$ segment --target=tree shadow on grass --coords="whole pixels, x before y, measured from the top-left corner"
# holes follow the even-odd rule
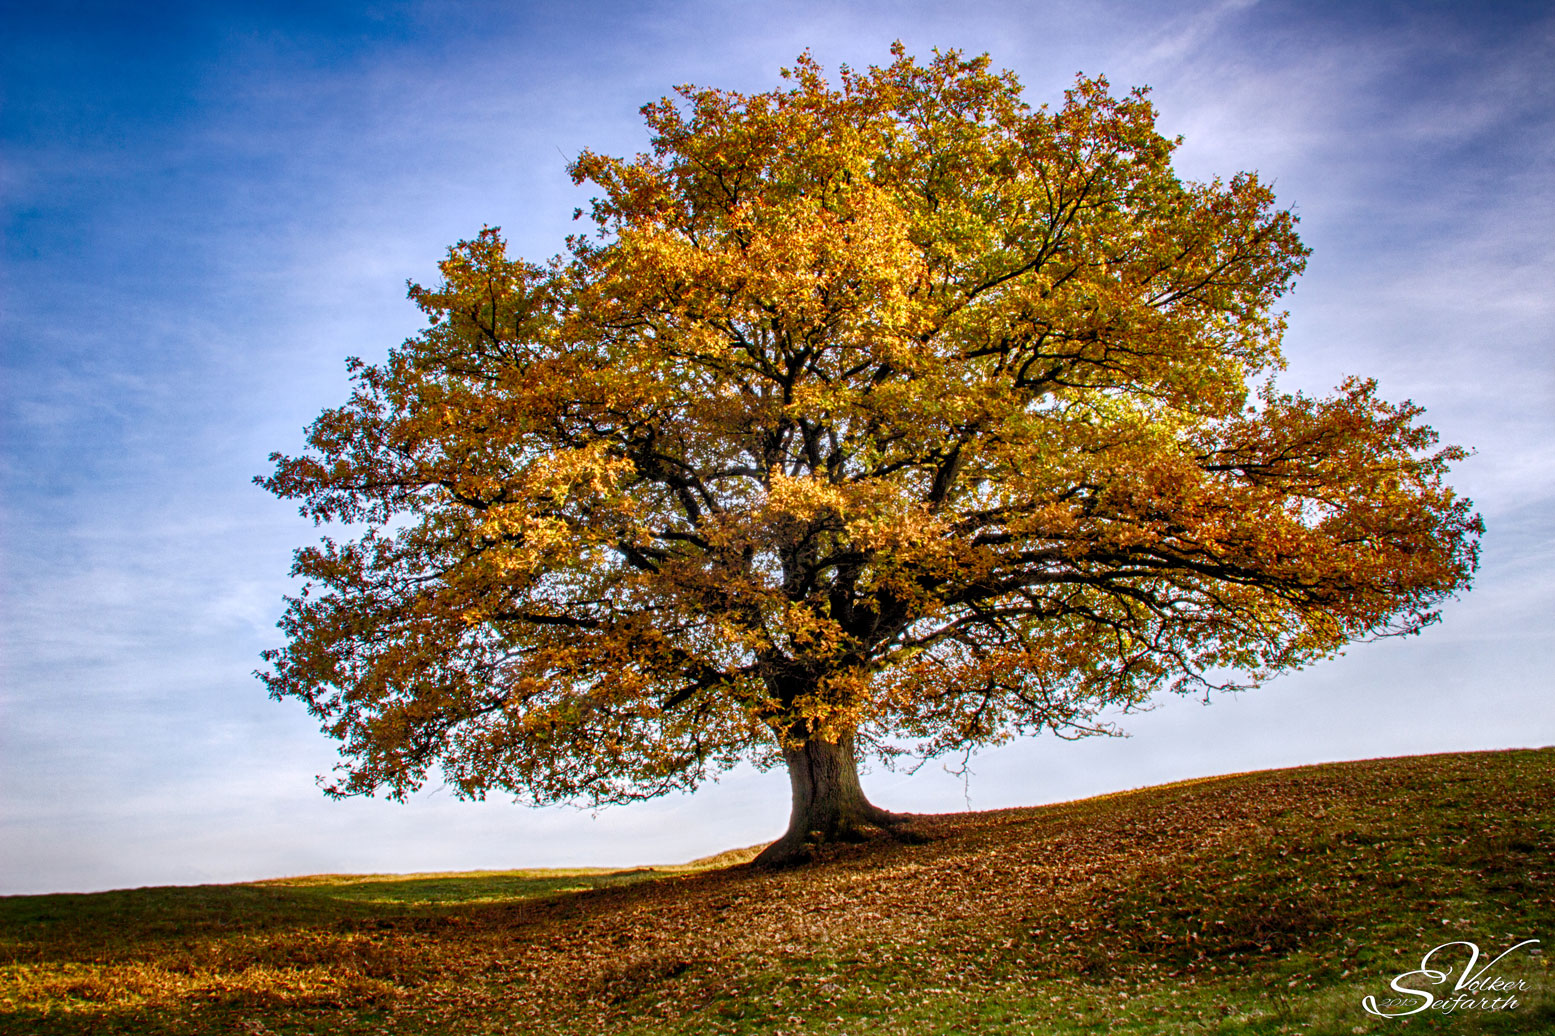
[[[380,1014],[430,982],[446,983],[463,972],[480,972],[483,963],[522,954],[522,946],[545,936],[528,930],[586,912],[644,911],[655,893],[649,887],[672,872],[638,869],[383,877],[328,876],[240,885],[148,888],[94,894],[5,897],[0,906],[0,1033],[59,1034],[75,1033],[344,1032],[381,1027]],[[676,885],[698,878],[719,880],[716,872],[678,877]]]

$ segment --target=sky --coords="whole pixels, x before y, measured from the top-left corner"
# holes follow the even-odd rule
[[[516,252],[538,261],[559,252],[585,195],[563,168],[582,149],[634,155],[648,142],[638,108],[683,83],[762,91],[807,47],[826,68],[886,63],[895,38],[914,54],[959,47],[1017,72],[1031,102],[1055,101],[1077,72],[1107,74],[1115,89],[1150,85],[1163,133],[1184,136],[1175,165],[1193,180],[1255,169],[1297,215],[1313,257],[1288,305],[1286,388],[1325,392],[1351,373],[1377,377],[1384,398],[1419,402],[1444,439],[1475,450],[1451,476],[1487,522],[1477,583],[1420,637],[1370,644],[1242,695],[1165,701],[1125,720],[1127,739],[1022,740],[977,755],[960,775],[933,761],[911,776],[877,769],[864,777],[871,799],[890,810],[932,812],[1039,804],[1198,776],[1344,759],[1555,744],[1555,292],[1555,13],[1544,3],[1373,2],[757,2],[26,5],[0,0],[0,432],[0,894],[233,881],[297,874],[670,863],[776,838],[788,819],[787,776],[743,767],[694,793],[600,811],[459,800],[435,781],[408,802],[324,799],[315,781],[335,764],[335,748],[296,701],[273,702],[252,673],[275,645],[292,552],[319,532],[252,482],[271,451],[299,452],[310,419],[347,395],[346,356],[377,359],[421,327],[405,281],[431,282],[448,245],[499,224]]]

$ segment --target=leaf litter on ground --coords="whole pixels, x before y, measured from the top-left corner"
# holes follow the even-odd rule
[[[1359,1006],[1438,943],[1470,939],[1492,955],[1522,939],[1555,937],[1555,751],[1540,750],[1411,757],[1227,775],[1050,806],[920,817],[921,845],[889,841],[824,849],[811,864],[775,872],[746,866],[756,847],[681,867],[395,876],[318,876],[236,885],[0,898],[0,1031],[23,1033],[575,1033],[702,1033],[1177,1032],[1190,1033],[1555,1032],[1547,956],[1523,955],[1507,965],[1534,988],[1518,1009],[1451,1016],[1374,1019]]]

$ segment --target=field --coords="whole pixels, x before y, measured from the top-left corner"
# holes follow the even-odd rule
[[[9,1033],[468,1034],[508,1033],[683,1034],[1193,1033],[1198,1034],[1555,1033],[1555,987],[1548,962],[1555,928],[1555,751],[1549,749],[1387,759],[1243,774],[1157,787],[1054,806],[922,818],[926,844],[881,843],[841,848],[804,867],[772,873],[741,866],[754,849],[679,868],[300,878],[246,884],[0,898],[0,1031]],[[1439,1003],[1407,1018],[1374,1018],[1360,1004],[1369,993],[1386,1006],[1390,982],[1449,940],[1473,941],[1484,953],[1474,967],[1502,983],[1501,1007],[1442,1009],[1469,958],[1467,946],[1440,951],[1432,963],[1453,972],[1437,987],[1416,974],[1406,984],[1434,992]],[[1526,939],[1541,939],[1483,970],[1489,959]],[[1424,1002],[1402,997],[1397,1012]]]

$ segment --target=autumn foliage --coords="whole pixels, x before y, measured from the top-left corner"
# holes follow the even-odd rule
[[[1069,737],[1107,730],[1105,710],[1138,706],[1156,693],[1252,684],[1368,637],[1419,631],[1473,572],[1480,521],[1443,481],[1458,448],[1439,449],[1417,406],[1387,404],[1360,378],[1319,399],[1279,391],[1281,299],[1306,261],[1292,218],[1254,174],[1199,184],[1180,181],[1142,90],[1114,97],[1104,79],[1080,79],[1057,108],[1026,106],[1014,76],[950,52],[921,65],[898,50],[889,67],[842,71],[835,87],[806,56],[775,92],[751,95],[688,87],[645,108],[652,149],[631,161],[583,152],[570,171],[600,191],[588,214],[595,226],[545,266],[511,257],[494,229],[451,248],[438,285],[410,289],[429,326],[376,366],[353,361],[353,396],[311,426],[308,454],[281,458],[263,485],[321,522],[362,524],[361,534],[298,550],[294,571],[309,581],[281,620],[288,644],[267,654],[271,693],[303,700],[344,747],[337,793],[410,792],[437,766],[460,794],[614,802],[685,788],[743,758],[788,764],[795,795],[790,829],[769,859],[900,823],[864,799],[854,765],[861,753],[937,755],[1044,729]]]

